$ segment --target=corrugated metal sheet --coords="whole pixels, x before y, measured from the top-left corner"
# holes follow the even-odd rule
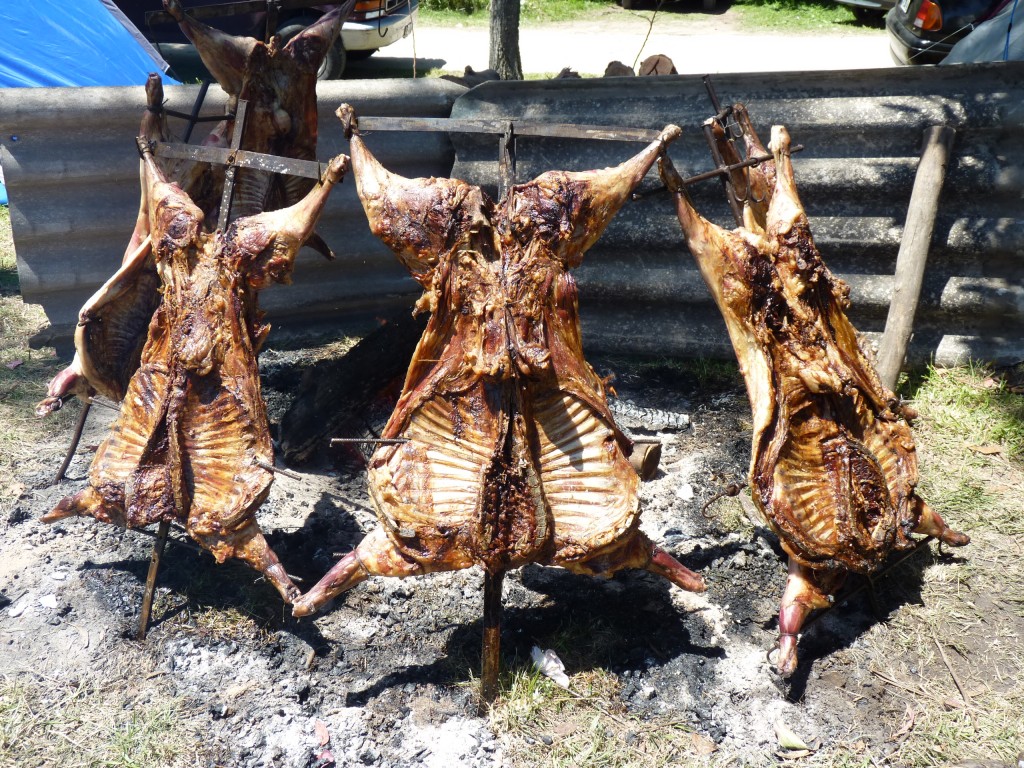
[[[27,302],[42,304],[51,325],[36,341],[57,344],[66,352],[80,306],[117,267],[133,227],[138,205],[138,156],[133,142],[145,104],[144,89],[139,88],[0,89],[0,158],[7,178],[22,294]],[[333,192],[318,230],[338,256],[331,264],[309,249],[304,250],[294,272],[294,285],[273,287],[260,298],[275,326],[294,326],[311,317],[366,317],[397,304],[406,304],[417,288],[392,255],[369,230],[351,180]],[[333,81],[319,84],[319,158],[326,159],[348,148],[333,110],[345,100],[355,105],[361,114],[436,117],[448,116],[454,100],[467,89],[451,82],[432,80]],[[375,138],[373,146],[387,166],[405,175],[448,175],[453,161],[453,148],[444,134],[384,135]],[[166,88],[167,107],[189,112],[199,86]],[[225,110],[225,95],[217,88],[211,88],[203,113],[216,114]]]
[[[719,75],[714,80],[722,100],[744,100],[765,140],[771,123],[783,123],[806,149],[796,160],[797,181],[818,243],[829,265],[853,286],[854,320],[863,331],[879,332],[884,322],[894,266],[924,127],[941,121],[959,130],[942,200],[911,354],[949,364],[967,357],[1008,361],[1024,358],[1024,68],[1022,62],[995,65],[835,72]],[[80,305],[117,265],[134,221],[138,192],[133,139],[145,101],[141,89],[0,90],[0,129],[23,292],[27,301],[43,304],[51,323],[49,339],[67,339]],[[685,128],[670,153],[682,172],[706,170],[711,163],[698,126],[711,110],[699,77],[677,76],[653,79],[609,79],[485,84],[469,92],[445,81],[337,81],[320,85],[320,157],[348,148],[332,112],[341,101],[350,101],[365,115],[492,117],[658,128],[673,120]],[[591,350],[731,356],[724,327],[686,250],[668,197],[656,196],[626,205],[578,272],[585,341]],[[306,319],[332,325],[409,305],[418,289],[369,229],[350,182],[334,192],[320,230],[339,258],[330,264],[308,250],[295,269],[295,285],[267,290],[262,300],[278,329],[299,328]],[[367,139],[386,167],[404,175],[454,175],[485,186],[496,182],[497,140],[457,136],[458,161],[442,135],[378,133]],[[519,139],[519,177],[527,178],[549,169],[583,169],[615,164],[639,149],[635,144]],[[711,181],[695,191],[698,209],[722,224],[731,223],[721,190]],[[196,88],[168,88],[169,106],[187,110]],[[216,96],[208,109],[223,108],[223,96]]]
[[[766,144],[772,123],[782,123],[806,149],[794,159],[798,186],[818,245],[830,267],[852,285],[853,320],[862,331],[881,332],[891,294],[892,276],[925,126],[942,122],[959,131],[943,193],[911,351],[912,358],[950,364],[971,357],[1005,362],[1024,359],[1024,85],[1024,62],[1006,64],[836,72],[717,75],[713,80],[722,102],[744,101]],[[585,344],[592,350],[716,356],[732,356],[724,325],[686,248],[671,203],[665,195],[627,203],[578,271]],[[498,118],[659,128],[673,121],[685,130],[669,152],[682,173],[698,173],[712,166],[699,125],[712,111],[700,78],[687,75],[637,80],[632,78],[483,84],[457,100],[452,117]],[[581,170],[617,164],[638,150],[636,144],[519,138],[517,178],[526,179],[552,168]],[[496,187],[496,140],[458,137],[453,175],[492,188]],[[724,226],[734,226],[719,183],[707,181],[693,191],[699,211]],[[644,184],[656,187],[656,173]]]

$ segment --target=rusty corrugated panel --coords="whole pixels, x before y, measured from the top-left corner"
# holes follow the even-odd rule
[[[1004,361],[1024,358],[1024,154],[1019,138],[1024,120],[1024,63],[954,67],[807,73],[718,75],[714,80],[722,100],[744,100],[765,139],[771,122],[784,123],[807,150],[796,159],[797,179],[817,240],[830,266],[852,284],[855,322],[867,332],[881,331],[891,290],[891,277],[925,125],[945,121],[959,131],[942,201],[912,355],[949,364],[969,356]],[[67,340],[80,304],[116,266],[133,223],[137,200],[136,159],[132,142],[144,101],[141,89],[68,89],[0,91],[0,125],[23,291],[28,301],[42,303],[53,326],[40,341]],[[585,336],[590,349],[731,356],[723,325],[687,252],[668,199],[657,196],[626,205],[579,271]],[[698,77],[485,83],[457,100],[453,113],[460,117],[498,117],[656,128],[675,120],[686,130],[671,155],[683,172],[697,172],[710,166],[698,125],[711,110]],[[278,328],[298,328],[305,319],[328,325],[410,304],[417,288],[368,228],[350,182],[334,193],[321,230],[340,258],[330,265],[308,250],[300,258],[293,286],[268,290],[263,301]],[[332,112],[341,101],[350,100],[363,115],[445,116],[463,89],[442,81],[338,81],[320,85],[320,157],[347,149]],[[450,144],[440,135],[377,133],[368,140],[387,167],[404,175],[455,175],[476,183],[496,184],[496,138],[460,137],[454,172]],[[638,149],[634,144],[519,139],[520,175],[524,178],[552,168],[590,168],[615,164]],[[698,208],[721,223],[729,223],[728,209],[714,181],[696,190]],[[167,89],[171,107],[186,109],[196,88]],[[223,96],[214,89],[210,110],[223,106]]]
[[[144,88],[0,89],[1,160],[6,174],[22,292],[26,302],[42,304],[51,325],[35,340],[67,350],[80,305],[116,270],[133,227],[138,205],[138,157],[134,141],[145,104]],[[330,264],[308,249],[301,254],[294,273],[294,285],[277,287],[262,294],[261,302],[275,326],[296,326],[310,318],[370,317],[396,304],[410,304],[416,287],[391,254],[370,231],[350,180],[333,192],[319,230],[338,258]],[[326,159],[348,147],[333,111],[346,100],[364,114],[445,118],[464,87],[443,80],[415,80],[332,81],[319,84],[319,158]],[[375,137],[375,151],[388,166],[405,175],[448,175],[454,158],[451,144],[444,135],[388,135]],[[167,106],[189,112],[199,86],[167,87]],[[225,94],[212,87],[203,113],[214,114],[225,111]],[[203,134],[203,124],[196,128],[194,141]]]
[[[794,161],[798,185],[818,245],[830,267],[852,285],[853,320],[866,332],[881,332],[891,294],[892,276],[925,126],[943,123],[958,129],[953,159],[944,188],[910,355],[948,365],[969,357],[1007,362],[1024,359],[1024,120],[1024,62],[997,64],[835,72],[716,75],[713,81],[722,101],[744,101],[765,142],[772,123],[787,124],[794,141],[807,147]],[[688,252],[668,198],[656,196],[626,205],[578,270],[585,343],[593,350],[731,357],[726,331]],[[684,127],[684,136],[669,152],[682,173],[696,173],[712,167],[699,125],[712,111],[700,77],[673,76],[640,80],[629,78],[483,84],[457,100],[454,118],[501,118],[658,128],[672,121]],[[587,169],[616,164],[636,151],[639,145],[519,138],[518,178],[526,179],[550,169]],[[457,137],[454,176],[495,189],[497,140]],[[693,191],[698,209],[720,224],[733,225],[718,182],[706,182]],[[653,172],[646,186],[657,186]]]

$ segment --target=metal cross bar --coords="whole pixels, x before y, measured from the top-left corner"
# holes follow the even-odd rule
[[[370,444],[393,445],[404,444],[411,441],[407,438],[331,438],[330,445],[355,443],[353,444]]]
[[[205,115],[196,115],[193,120],[192,114],[166,108],[162,111],[169,116],[192,121],[196,123],[209,122],[216,122],[228,119],[232,119],[235,115],[229,114]],[[204,81],[204,84],[208,84],[208,81]]]
[[[680,188],[696,183],[714,178],[740,168],[755,166],[763,162],[774,160],[772,155],[759,155],[737,163],[717,168],[685,178],[679,178],[677,183]],[[665,185],[646,191],[633,193],[632,199],[639,200],[649,196],[669,190]],[[790,148],[790,154],[804,150],[804,146],[797,144]],[[671,191],[679,191],[674,189]]]
[[[364,132],[376,130],[385,131],[414,131],[504,135],[509,127],[509,119],[478,119],[399,117],[370,117],[358,118],[359,131]],[[516,121],[515,132],[517,136],[647,142],[656,141],[661,134],[661,130],[608,126],[582,125]]]
[[[154,154],[163,157],[238,166],[273,173],[286,174],[319,180],[322,176],[323,164],[319,162],[287,158],[244,150],[235,150],[165,142],[158,142],[154,149]]]

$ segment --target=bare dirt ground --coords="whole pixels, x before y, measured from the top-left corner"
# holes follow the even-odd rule
[[[949,554],[928,545],[872,583],[852,578],[838,607],[811,626],[801,641],[802,666],[793,681],[780,681],[768,662],[786,570],[775,539],[750,520],[751,506],[743,495],[702,507],[725,487],[743,479],[749,457],[749,407],[734,365],[615,358],[594,360],[600,374],[615,374],[619,399],[641,407],[691,414],[691,428],[644,428],[644,421],[623,419],[632,434],[659,438],[665,450],[658,476],[643,486],[644,528],[709,582],[706,595],[689,595],[645,574],[629,573],[604,583],[537,566],[525,568],[506,579],[502,696],[487,718],[476,715],[483,579],[478,571],[364,583],[312,619],[293,620],[272,589],[241,564],[218,565],[174,530],[161,571],[153,624],[146,642],[133,640],[152,539],[85,519],[44,526],[37,517],[84,483],[92,449],[103,437],[113,413],[94,408],[81,449],[64,484],[49,485],[68,441],[73,413],[65,414],[50,435],[23,429],[20,444],[5,444],[8,473],[0,485],[0,766],[54,765],[73,766],[452,766],[944,765],[974,757],[1010,763],[1023,743],[1024,526],[1018,508],[1024,481],[1012,419],[1021,417],[1019,398],[982,372],[952,371],[956,389],[919,381],[908,386],[923,409],[920,435],[925,488],[950,521],[972,533],[971,547]],[[312,584],[374,524],[359,461],[319,461],[295,478],[279,475],[259,520],[288,570]],[[261,358],[264,386],[275,430],[311,362],[346,347],[266,351]],[[5,428],[16,426],[11,397],[38,398],[58,362],[45,354],[30,361],[7,333],[3,354],[0,381]],[[554,650],[566,664],[571,686],[565,691],[534,672],[528,657],[533,645]],[[1002,411],[979,426],[954,406],[993,387],[1000,389]],[[13,378],[25,365],[36,366],[30,377]],[[795,749],[786,728],[807,745]],[[25,331],[10,319],[5,331]],[[19,303],[8,291],[5,308]]]

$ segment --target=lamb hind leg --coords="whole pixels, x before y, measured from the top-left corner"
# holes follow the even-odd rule
[[[88,485],[77,493],[64,498],[49,512],[43,515],[40,520],[46,523],[53,523],[69,517],[92,517],[101,522],[123,526],[127,526],[127,518],[122,504],[112,502],[106,498],[92,485]]]
[[[832,603],[830,595],[838,588],[845,576],[845,572],[837,571],[813,571],[791,559],[789,563],[789,575],[779,614],[779,648],[776,666],[782,677],[790,677],[795,671],[798,665],[797,642],[800,631],[807,618],[814,610],[828,608]]]
[[[300,596],[301,592],[288,576],[283,566],[267,542],[256,521],[250,521],[241,528],[226,536],[219,534],[199,534],[193,529],[189,530],[190,535],[205,548],[212,553],[219,563],[230,557],[238,558],[263,574],[277,590],[286,603],[293,604]]]
[[[310,615],[339,594],[355,586],[371,575],[402,577],[421,575],[427,571],[422,566],[406,557],[394,546],[382,529],[378,528],[366,536],[355,549],[342,558],[315,586],[293,603],[293,615],[297,617]]]
[[[633,534],[607,548],[579,560],[560,560],[556,557],[553,564],[563,567],[575,573],[608,578],[618,571],[627,568],[645,569],[667,579],[682,589],[693,592],[703,592],[707,589],[703,578],[683,565],[670,554],[653,543],[642,532],[635,530]]]
[[[922,500],[918,500],[919,504],[919,513],[917,526],[914,528],[914,532],[939,539],[943,543],[957,547],[967,545],[970,541],[970,537],[949,527],[940,515]]]

